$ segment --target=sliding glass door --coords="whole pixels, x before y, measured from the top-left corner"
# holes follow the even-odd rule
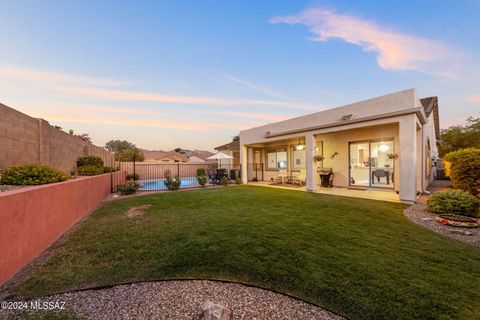
[[[393,183],[394,161],[387,156],[393,152],[393,140],[379,140],[371,141],[351,142],[349,148],[349,186],[369,187],[393,188]]]

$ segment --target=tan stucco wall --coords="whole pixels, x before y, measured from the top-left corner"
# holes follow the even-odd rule
[[[88,143],[77,137],[57,129],[49,124],[46,120],[31,117],[0,103],[0,169],[2,169],[21,164],[32,163],[44,164],[64,171],[68,173],[76,167],[76,161],[78,157],[88,155],[95,155],[101,157],[107,166],[114,166],[114,155],[100,147]]]
[[[433,115],[427,117],[414,89],[411,89],[312,114],[246,130],[240,131],[240,147],[242,163],[252,163],[248,152],[253,148],[263,148],[268,145],[280,144],[293,139],[303,138],[309,142],[313,136],[318,140],[323,139],[324,157],[324,167],[332,167],[335,173],[334,184],[338,186],[348,186],[348,143],[355,141],[388,138],[394,138],[394,149],[400,156],[395,162],[395,190],[399,191],[400,199],[406,202],[415,202],[417,191],[424,191],[433,176],[425,177],[425,143],[429,138],[432,149],[432,154],[437,154]],[[311,190],[320,181],[315,169],[307,170],[307,189]],[[265,181],[277,175],[277,171],[265,171]],[[355,119],[346,121],[341,118],[349,113],[354,114]],[[307,144],[307,148],[312,155],[315,146]],[[245,172],[242,176],[244,182],[248,181],[248,176]],[[333,152],[339,153],[332,161],[330,157]],[[307,164],[314,166],[307,156]],[[419,131],[417,136],[417,127]]]
[[[394,139],[394,153],[398,148],[398,143],[399,139],[398,132],[398,123],[394,123],[392,124],[344,131],[316,136],[316,141],[323,141],[323,150],[325,158],[323,161],[323,167],[333,168],[334,176],[334,185],[345,187],[349,185],[349,143],[367,140]],[[398,176],[398,170],[394,170],[395,177],[394,181],[399,181]],[[339,153],[333,159],[329,159],[335,152]],[[318,174],[317,176],[316,174],[317,184],[320,183]],[[397,165],[398,163],[393,164]]]

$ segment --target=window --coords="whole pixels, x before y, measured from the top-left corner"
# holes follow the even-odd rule
[[[276,150],[269,150],[267,153],[267,169],[273,170],[278,169],[286,169],[288,165],[287,158],[287,153],[285,149],[278,149]]]
[[[292,150],[292,157],[293,155],[292,164],[292,169],[295,170],[305,169],[306,152],[305,149],[301,150],[296,150],[296,147],[293,147]]]

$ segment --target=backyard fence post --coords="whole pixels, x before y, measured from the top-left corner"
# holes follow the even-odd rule
[[[136,178],[136,170],[135,168],[136,164],[135,166],[136,156],[135,152],[134,150],[133,159],[133,180],[135,184]]]

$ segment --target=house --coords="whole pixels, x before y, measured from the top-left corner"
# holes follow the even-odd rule
[[[320,173],[328,167],[333,173],[333,187],[383,190],[398,193],[399,200],[406,203],[412,203],[416,200],[418,193],[425,192],[428,185],[435,177],[435,166],[438,155],[437,145],[440,133],[437,97],[419,99],[415,89],[410,89],[375,98],[258,127],[241,131],[239,149],[242,168],[242,181],[245,183],[258,180],[270,181],[286,170],[288,174],[294,176],[303,171],[306,177],[306,191],[316,191],[322,188]]]
[[[188,161],[188,163],[205,163],[206,161],[206,160],[196,155],[192,155],[187,157]]]
[[[150,151],[144,150],[145,162],[151,162],[172,163],[186,163],[188,160],[185,156],[179,153],[177,153],[173,151]]]
[[[217,151],[233,157],[232,159],[228,159],[222,160],[222,165],[228,166],[230,168],[239,168],[240,166],[240,142],[238,139],[230,142],[226,144],[213,148]]]

